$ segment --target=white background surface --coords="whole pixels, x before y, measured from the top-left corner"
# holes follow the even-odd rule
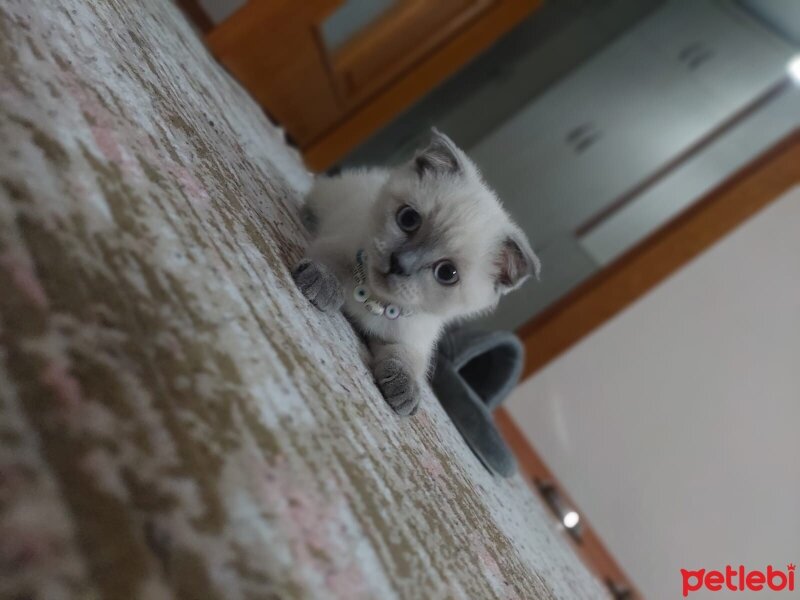
[[[800,296],[800,187],[796,187],[517,389],[508,404],[511,413],[647,599],[681,598],[681,568],[723,569],[728,564],[763,570],[769,562],[785,570],[787,562],[800,562]],[[697,593],[689,598],[748,597],[748,593]]]

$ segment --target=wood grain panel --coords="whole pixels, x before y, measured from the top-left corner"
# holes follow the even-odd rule
[[[337,4],[329,1],[306,4],[292,0],[272,0],[268,2],[249,2],[207,36],[207,42],[215,56],[227,67],[276,121],[283,125],[301,147],[309,143],[323,131],[333,126],[343,115],[344,105],[337,92],[330,69],[327,52],[317,30],[317,23]]]
[[[461,30],[458,34],[421,60],[404,74],[370,98],[365,100],[361,106],[312,143],[303,149],[306,165],[315,170],[325,170],[423,96],[467,63],[540,6],[542,0],[497,0],[479,16]]]
[[[459,31],[464,25],[476,18],[480,18],[480,12],[489,6],[494,0],[442,0],[432,3],[407,0],[396,4],[394,8],[363,31],[355,36],[333,55],[332,62],[337,81],[348,103],[354,104],[385,86]]]

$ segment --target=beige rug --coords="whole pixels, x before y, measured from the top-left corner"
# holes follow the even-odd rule
[[[344,319],[315,312],[295,290],[287,267],[299,258],[306,242],[297,211],[310,176],[247,95],[212,61],[174,6],[161,0],[4,0],[0,5],[0,598],[282,599],[599,598],[604,590],[577,560],[541,504],[521,479],[494,480],[471,454],[433,397],[427,397],[415,419],[398,419],[380,397],[364,364],[364,350]]]

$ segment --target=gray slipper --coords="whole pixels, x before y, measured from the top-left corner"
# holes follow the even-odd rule
[[[522,372],[524,351],[521,342],[513,333],[502,331],[487,332],[463,329],[446,332],[437,348],[436,367],[432,381],[432,387],[440,402],[472,450],[488,470],[506,478],[516,472],[516,463],[513,455],[494,425],[491,413],[510,393],[517,383]]]

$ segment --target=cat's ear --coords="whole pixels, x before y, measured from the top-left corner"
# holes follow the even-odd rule
[[[497,289],[501,294],[505,294],[519,287],[532,275],[539,277],[541,266],[539,259],[533,251],[524,235],[519,231],[514,231],[501,241],[497,262],[497,267],[495,283]]]
[[[416,154],[413,161],[413,167],[421,178],[426,174],[457,174],[463,171],[463,167],[460,155],[460,150],[448,136],[433,128],[431,139],[428,145]]]

